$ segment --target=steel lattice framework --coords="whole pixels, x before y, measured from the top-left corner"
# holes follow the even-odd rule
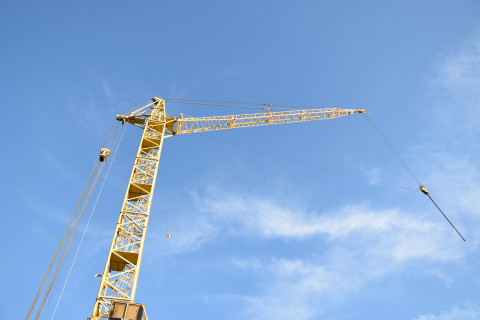
[[[198,118],[185,116],[178,118],[165,115],[165,99],[153,98],[153,103],[148,104],[126,116],[122,115],[116,116],[119,121],[130,123],[143,129],[143,133],[134,164],[122,206],[95,303],[91,320],[106,319],[113,302],[133,303],[135,296],[143,249],[159,162],[164,138],[171,137],[177,134],[193,133],[256,126],[280,124],[336,118],[356,113],[364,113],[365,109],[346,109],[330,108],[275,112]]]
[[[354,113],[361,113],[361,110],[332,108],[325,108],[323,109],[316,109],[274,112],[224,116],[210,117],[182,117],[175,119],[176,123],[174,134],[178,134],[193,133],[209,131],[247,127],[289,123],[319,120],[336,118],[348,115]]]
[[[138,120],[144,119],[144,130],[120,213],[110,250],[103,274],[92,315],[92,319],[107,318],[112,301],[118,301],[133,302],[135,295],[141,260],[150,211],[152,197],[154,189],[160,156],[164,137],[166,120],[164,100],[158,100],[148,106],[153,106],[151,113],[148,117],[136,118]],[[137,121],[136,123],[141,125],[141,121]]]

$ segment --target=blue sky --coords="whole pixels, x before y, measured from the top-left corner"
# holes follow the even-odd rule
[[[0,1],[0,89],[5,120],[1,128],[4,170],[2,191],[4,257],[10,258],[0,296],[2,319],[24,318],[116,115],[146,102],[152,97],[255,102],[320,107],[365,108],[468,241],[463,243],[423,194],[401,187],[418,187],[361,115],[326,121],[234,130],[172,137],[164,145],[136,299],[145,304],[150,318],[189,319],[350,319],[467,320],[480,319],[479,231],[480,213],[480,116],[480,4],[476,1],[243,1],[41,2]],[[100,281],[92,276],[102,272],[141,131],[130,125],[125,134],[54,318],[86,318],[92,309]],[[169,103],[167,113],[176,116],[181,113],[196,116],[243,113],[243,109],[216,108]],[[44,319],[51,319],[56,302],[53,298]],[[87,218],[83,220],[79,231],[84,232]]]

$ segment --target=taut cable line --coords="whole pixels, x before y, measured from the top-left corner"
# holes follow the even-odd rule
[[[83,200],[83,198],[90,184],[92,178],[98,166],[99,161],[98,160],[91,174],[85,187],[78,203],[72,215],[64,233],[55,253],[53,258],[47,271],[37,292],[35,297],[25,318],[25,320],[28,320],[36,304],[38,298],[49,275],[58,254],[62,246],[66,236],[68,232],[79,207]]]
[[[304,106],[297,105],[279,104],[266,103],[250,102],[237,102],[229,101],[207,100],[202,100],[180,99],[175,99],[166,99],[164,100],[171,103],[190,104],[208,106],[223,107],[246,108],[250,109],[273,110],[277,110],[284,109],[282,110],[301,109],[316,108],[318,107]]]
[[[97,172],[97,174],[88,194],[86,199],[80,212],[77,218],[77,220],[63,251],[62,256],[61,256],[54,274],[53,275],[48,288],[41,303],[34,320],[37,320],[40,315],[43,308],[45,302],[56,279],[59,269],[63,265],[63,261],[67,252],[69,252],[71,242],[76,233],[79,223],[80,222],[91,195],[93,191],[104,164],[102,161],[100,168]]]
[[[428,190],[422,185],[420,185],[420,189],[422,193],[423,193],[427,196],[440,212],[443,216],[448,222],[465,243],[466,240],[453,224],[450,220],[431,197]]]
[[[67,312],[64,319],[69,319],[69,315],[76,299],[78,295],[79,290],[82,285],[86,275],[87,270],[90,265],[96,250],[100,241],[101,234],[103,233],[99,232],[96,239],[95,243],[91,250],[89,259],[84,268],[82,276],[78,284],[75,292],[73,297],[71,301]],[[102,190],[105,182],[112,166],[116,158],[116,155],[119,148],[123,139],[124,134],[126,130],[127,126],[123,126],[123,129],[117,144],[116,141],[120,131],[120,127],[111,146],[111,149],[115,149],[109,166],[106,175],[105,179],[102,185]],[[105,215],[103,222],[100,228],[100,231],[104,229],[107,219],[108,215]],[[110,205],[109,209],[105,212],[109,212],[112,206]],[[99,194],[96,201],[98,201]]]
[[[380,129],[374,122],[368,113],[366,113],[366,118],[369,123],[374,130],[392,153],[397,159],[404,168],[409,174],[419,185],[419,190],[428,197],[438,210],[448,222],[451,226],[461,238],[463,241],[467,241],[465,239],[454,225],[446,215],[435,202],[430,195],[428,191],[413,172],[411,169],[396,150],[387,138]]]
[[[65,280],[60,294],[57,300],[57,303],[54,310],[52,315],[51,320],[53,320],[54,317],[61,300],[65,288],[70,276],[71,272],[73,268],[78,254],[81,247],[90,223],[92,217],[98,202],[101,195],[106,181],[115,157],[116,151],[111,160],[99,191],[90,214],[82,235],[81,239],[79,243],[69,270],[67,276]],[[119,135],[120,131],[122,131],[120,126],[116,134],[111,146],[111,150],[114,147]]]
[[[110,151],[104,148],[115,125],[112,125],[101,149],[100,158],[96,163],[73,213],[66,228],[55,253],[32,303],[24,320],[30,319],[30,317],[36,304],[45,283],[49,276],[53,266],[62,247],[66,237],[70,230],[74,219],[81,204],[82,204],[86,191],[90,186],[90,190],[79,214],[73,230],[71,233],[66,245],[61,256],[57,262],[56,268],[51,280],[48,288],[45,293],[42,301],[36,314],[35,319],[38,319],[43,309],[46,299],[50,295],[52,287],[56,280],[58,272],[63,266],[65,256],[69,250],[71,241],[75,234],[78,224],[89,201],[92,192],[95,187],[98,178],[102,170],[105,159],[109,157]],[[95,173],[98,172],[94,180],[93,184],[90,184]],[[99,162],[103,162],[98,171],[97,170]]]

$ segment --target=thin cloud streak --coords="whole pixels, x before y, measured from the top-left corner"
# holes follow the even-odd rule
[[[455,306],[448,311],[444,311],[437,315],[431,314],[421,315],[414,320],[476,320],[480,319],[480,306],[476,304],[471,301],[466,301],[460,306]]]
[[[388,243],[389,247],[385,254],[398,261],[414,258],[428,258],[436,260],[445,260],[458,259],[461,254],[456,250],[456,246],[448,245],[445,234],[449,230],[440,223],[433,223],[424,216],[414,213],[410,214],[399,209],[383,209],[377,210],[364,205],[347,205],[335,211],[320,214],[303,210],[298,206],[288,207],[273,199],[266,200],[245,194],[232,194],[211,187],[209,192],[200,199],[199,207],[205,215],[210,215],[215,221],[211,225],[221,225],[230,226],[231,232],[246,232],[260,238],[271,238],[303,240],[318,236],[326,236],[330,239],[347,242],[358,237],[385,237],[382,243]]]

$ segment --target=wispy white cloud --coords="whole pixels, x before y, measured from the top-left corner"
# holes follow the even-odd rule
[[[219,188],[210,188],[208,193],[198,198],[200,202],[198,206],[206,214],[217,221],[213,224],[223,224],[231,227],[232,232],[247,232],[257,237],[272,238],[295,239],[300,240],[317,236],[324,235],[346,242],[358,236],[364,237],[383,237],[388,235],[388,240],[383,240],[385,247],[382,252],[397,261],[420,257],[441,260],[455,259],[459,257],[455,246],[450,246],[446,244],[445,232],[449,232],[442,223],[433,222],[416,212],[410,213],[397,209],[373,209],[366,205],[348,205],[333,211],[324,213],[312,212],[302,209],[300,205],[284,205],[281,200],[259,198],[248,194],[229,193]],[[378,253],[381,248],[376,248]]]
[[[437,315],[431,314],[427,314],[418,316],[415,320],[476,320],[480,319],[480,306],[472,301],[467,301],[460,306],[453,306],[450,310],[441,312]]]
[[[460,242],[451,242],[452,237],[446,236],[450,231],[441,221],[435,222],[430,221],[427,216],[406,212],[399,209],[374,209],[366,205],[349,205],[326,213],[311,212],[296,205],[286,206],[280,199],[262,198],[250,194],[229,192],[224,188],[209,187],[204,195],[197,197],[198,205],[204,217],[209,217],[210,221],[209,226],[216,226],[232,236],[247,234],[257,237],[258,241],[270,239],[293,240],[310,245],[312,241],[323,248],[322,257],[318,258],[313,254],[306,258],[267,257],[252,255],[241,258],[233,258],[231,263],[242,271],[260,274],[261,286],[256,294],[242,297],[247,304],[246,313],[249,319],[311,319],[315,318],[336,303],[345,303],[356,292],[367,287],[369,283],[386,276],[403,272],[406,267],[412,268],[412,259],[424,266],[433,263],[456,260],[463,256],[463,251],[457,249]],[[444,279],[444,273],[433,268],[430,275]]]
[[[480,110],[480,30],[469,39],[462,44],[459,48],[454,51],[440,55],[437,62],[437,70],[432,78],[431,82],[434,93],[437,98],[437,109],[434,114],[441,121],[442,125],[440,130],[435,130],[435,134],[442,136],[445,140],[455,145],[464,145],[466,141],[477,144],[478,140],[471,135],[480,133],[480,117],[476,116]]]

